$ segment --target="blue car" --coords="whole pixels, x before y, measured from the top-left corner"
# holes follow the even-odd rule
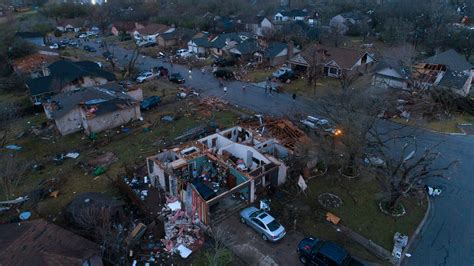
[[[270,214],[263,210],[258,209],[254,207],[248,207],[240,212],[240,221],[245,224],[249,225],[251,227],[260,234],[263,240],[268,241],[274,242],[278,241],[283,238],[286,234],[285,228],[273,218]]]
[[[161,98],[158,96],[152,96],[145,99],[141,102],[140,107],[143,110],[148,110],[156,106],[161,102]]]

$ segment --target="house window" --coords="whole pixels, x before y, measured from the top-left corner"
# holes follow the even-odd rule
[[[339,69],[335,68],[329,68],[329,73],[330,75],[334,75],[338,76],[339,74]]]

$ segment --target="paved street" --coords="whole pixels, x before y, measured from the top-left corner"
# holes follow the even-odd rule
[[[443,157],[436,163],[457,159],[461,162],[450,180],[430,180],[430,184],[444,187],[441,195],[433,199],[433,210],[419,238],[414,244],[410,252],[413,256],[405,260],[405,264],[412,265],[474,265],[474,226],[473,222],[474,204],[474,183],[472,179],[474,175],[474,136],[453,136],[434,133],[419,129],[412,132],[417,139],[419,145],[427,147],[442,142],[438,148]],[[248,85],[245,93],[240,89],[244,83],[238,82],[230,82],[225,85],[228,89],[228,93],[224,94],[217,81],[212,77],[211,73],[202,74],[200,69],[193,69],[190,79],[187,67],[175,65],[172,69],[168,63],[163,63],[160,59],[144,58],[140,57],[137,66],[142,70],[147,70],[152,67],[162,65],[170,69],[170,73],[179,72],[186,78],[186,84],[202,91],[203,95],[213,95],[221,97],[233,104],[258,112],[275,115],[291,115],[297,113],[311,114],[316,111],[313,104],[306,99],[298,98],[293,102],[290,95],[283,93],[271,95],[265,94],[262,88]],[[116,46],[114,52],[117,59],[123,64],[127,60],[123,57],[130,52]],[[392,126],[389,122],[380,122],[379,127],[386,128]],[[98,48],[98,54],[104,52]]]

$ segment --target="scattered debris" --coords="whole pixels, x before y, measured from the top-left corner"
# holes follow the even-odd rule
[[[171,209],[171,211],[176,211],[181,210],[181,204],[177,199],[177,201],[170,203],[167,204],[167,207]]]
[[[49,196],[55,198],[57,198],[59,194],[59,190],[54,190],[56,191],[51,192]]]
[[[110,152],[107,152],[91,160],[89,160],[88,164],[92,167],[96,167],[96,168],[100,167],[102,168],[106,168],[118,160],[118,158],[114,153]]]
[[[70,152],[66,154],[65,157],[71,158],[74,159],[78,158],[80,154],[76,152]]]
[[[21,213],[20,212],[19,219],[23,221],[28,220],[31,216],[31,212],[29,211],[25,211]]]
[[[23,148],[19,146],[12,144],[14,145],[9,145],[5,146],[6,149],[18,151],[22,149]]]
[[[183,245],[179,245],[177,248],[177,250],[179,254],[182,258],[186,258],[189,257],[189,256],[192,252],[193,251],[189,249]]]
[[[393,239],[394,239],[394,247],[392,251],[392,255],[396,260],[400,260],[404,248],[407,246],[408,242],[408,236],[402,234],[398,232],[396,232]]]
[[[326,215],[326,220],[334,224],[335,225],[337,225],[340,221],[342,219],[337,216],[329,212],[327,212]]]

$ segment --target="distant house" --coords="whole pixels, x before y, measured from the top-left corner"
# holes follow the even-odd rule
[[[358,12],[353,11],[355,12],[350,12],[342,13],[331,18],[330,23],[329,21],[330,30],[335,31],[336,31],[341,34],[346,34],[349,30],[354,28],[363,23],[367,23],[367,19],[368,20],[365,16]]]
[[[37,32],[17,32],[15,35],[15,36],[20,38],[31,44],[39,46],[45,46],[44,36],[41,33]]]
[[[152,23],[142,27],[137,27],[133,33],[135,40],[143,40],[151,42],[157,42],[157,37],[161,34],[165,32],[171,28],[167,25]]]
[[[63,135],[70,134],[82,130],[87,134],[100,132],[109,129],[111,129],[124,124],[139,119],[141,115],[139,103],[131,98],[127,93],[120,91],[97,87],[90,87],[77,90],[63,92],[53,96],[48,102],[43,103],[46,115],[50,119],[54,120],[57,130]]]
[[[110,30],[111,34],[116,36],[123,35],[130,35],[132,36],[137,29],[140,29],[146,27],[141,23],[137,22],[125,21],[116,21],[110,26]]]
[[[99,266],[103,265],[101,254],[101,249],[99,245],[43,219],[36,219],[38,220],[26,221],[18,223],[0,224],[0,231],[1,238],[0,245],[0,260],[3,265],[82,265]]]
[[[209,40],[210,36],[209,33],[203,33],[200,35],[198,35],[191,39],[188,43],[188,51],[190,51],[197,55],[199,57],[206,57],[210,54],[211,44],[210,45]]]
[[[273,20],[276,22],[295,21],[304,21],[308,17],[308,13],[307,10],[303,9],[304,10],[298,9],[292,9],[294,10],[286,11],[279,11],[273,16]]]
[[[300,71],[305,71],[313,64],[318,65],[321,69],[321,71],[324,75],[337,78],[341,76],[343,73],[347,75],[355,75],[359,73],[366,73],[373,68],[376,62],[374,55],[365,51],[361,51],[353,49],[346,48],[330,47],[321,45],[317,45],[314,47],[309,47],[301,53],[290,58],[287,62],[293,69]]]
[[[80,18],[75,18],[71,19],[64,19],[60,20],[57,24],[56,29],[62,32],[79,32],[84,25],[84,20]]]
[[[372,85],[381,88],[408,89],[408,81],[410,74],[410,70],[407,68],[398,60],[385,58],[385,59],[378,63],[376,69],[375,67],[372,81]]]
[[[241,43],[236,44],[234,47],[229,50],[229,53],[233,56],[238,60],[247,61],[253,58],[254,53],[259,52],[261,49],[256,39],[250,39],[246,41]]]
[[[197,33],[196,31],[191,29],[185,28],[172,28],[158,36],[157,41],[159,47],[161,47],[165,48],[179,46],[177,47],[182,47],[187,45],[188,43]]]
[[[88,87],[101,85],[116,79],[115,75],[102,69],[95,62],[85,61],[74,62],[66,60],[59,60],[42,69],[43,75],[42,77],[27,80],[26,85],[30,92],[31,99],[35,104],[39,104],[48,97],[56,93],[63,91],[68,91],[83,87]]]
[[[286,63],[286,61],[294,56],[300,52],[300,50],[294,47],[292,43],[288,44],[279,42],[271,42],[267,44],[262,44],[262,52],[258,52],[254,54],[254,55],[259,63],[267,64],[271,66],[278,66]]]

